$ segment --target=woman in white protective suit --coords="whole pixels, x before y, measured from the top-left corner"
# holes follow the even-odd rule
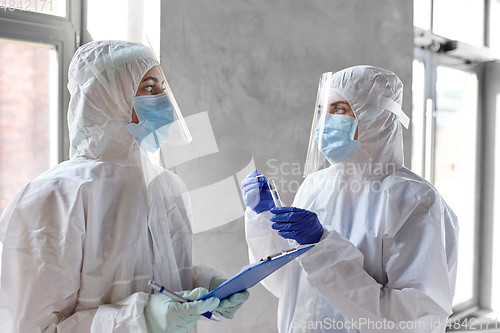
[[[164,143],[181,144],[189,141],[190,135],[161,70],[151,50],[141,44],[116,41],[99,41],[86,44],[77,50],[70,65],[68,86],[71,96],[68,113],[70,140],[70,160],[62,163],[25,185],[14,197],[0,218],[0,239],[3,244],[3,254],[0,297],[0,332],[186,332],[192,329],[202,313],[214,310],[229,318],[249,295],[245,291],[220,302],[215,298],[181,304],[162,294],[149,294],[148,280],[153,280],[191,300],[198,299],[223,281],[219,273],[206,267],[193,267],[189,196],[184,183],[174,174],[150,163],[147,151],[154,152]]]
[[[288,248],[294,244],[316,244],[305,255],[281,269],[263,281],[264,286],[279,298],[278,325],[281,332],[445,332],[447,318],[451,314],[456,278],[458,226],[456,217],[433,186],[403,166],[402,124],[408,126],[408,119],[401,109],[403,86],[398,77],[390,71],[369,66],[356,66],[334,73],[324,73],[321,79],[311,133],[305,172],[307,176],[296,195],[292,207],[276,208],[271,200],[265,178],[253,171],[243,182],[244,199],[248,207],[246,213],[246,234],[251,262]]]

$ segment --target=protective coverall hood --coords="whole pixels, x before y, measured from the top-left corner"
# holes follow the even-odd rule
[[[104,158],[110,159],[127,157],[114,155],[117,151],[121,154],[131,153],[134,140],[124,126],[131,123],[132,117],[132,98],[135,94],[145,73],[155,65],[159,65],[150,49],[141,44],[118,41],[97,41],[86,44],[78,49],[71,62],[69,69],[69,81],[68,86],[71,96],[68,112],[68,122],[70,141],[70,159],[80,155],[91,159]]]
[[[346,160],[341,163],[334,163],[333,168],[342,172],[355,165],[361,169],[356,172],[357,177],[372,177],[376,167],[386,169],[386,165],[392,168],[389,172],[399,168],[403,166],[402,129],[401,124],[407,127],[409,119],[401,110],[403,91],[403,85],[400,79],[393,73],[387,70],[371,66],[355,66],[333,73],[325,73],[321,78],[311,132],[304,177],[330,165],[322,154],[318,152],[318,145],[315,139],[315,130],[319,127],[318,122],[324,121],[324,110],[319,107],[324,99],[328,100],[328,94],[334,94],[341,95],[351,106],[358,121],[358,140],[362,146]],[[382,174],[388,174],[385,170]],[[349,173],[354,176],[353,172]]]

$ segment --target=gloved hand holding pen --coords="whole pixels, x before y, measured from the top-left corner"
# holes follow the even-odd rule
[[[178,292],[176,294],[193,302],[189,302],[181,303],[163,294],[154,294],[149,296],[147,305],[144,310],[148,332],[151,333],[184,333],[190,330],[197,322],[203,313],[214,310],[219,304],[219,299],[214,297],[203,300],[197,300],[208,293],[207,288],[197,288],[193,290]]]
[[[258,214],[265,211],[269,210],[275,206],[268,184],[266,177],[258,173],[257,170],[253,170],[242,182],[243,198],[246,206],[251,208],[253,210]]]

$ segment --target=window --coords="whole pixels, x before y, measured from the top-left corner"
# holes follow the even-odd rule
[[[17,41],[0,40],[0,62],[8,65],[8,70],[0,70],[0,118],[2,130],[0,134],[0,215],[17,191],[25,184],[59,162],[59,156],[57,131],[58,127],[58,67],[57,52],[52,45],[33,44]]]
[[[433,0],[433,33],[450,39],[457,40],[479,47],[484,46],[484,10],[485,0]]]
[[[58,105],[58,69],[57,53],[52,45],[32,44],[16,41],[0,40],[0,62],[8,65],[8,70],[0,70],[0,119],[2,131],[0,131],[0,215],[16,192],[26,183],[58,163],[58,140],[57,135],[58,119],[57,115]]]
[[[414,10],[414,26],[421,28],[425,30],[431,30],[431,22],[432,16],[431,18],[432,8],[432,0],[413,0]]]
[[[489,31],[488,35],[489,37],[488,44],[497,59],[500,59],[500,0],[490,0],[489,15]]]
[[[425,178],[424,169],[424,151],[425,143],[424,138],[425,132],[424,130],[425,122],[425,67],[423,61],[417,60],[413,60],[413,73],[412,96],[412,102],[413,106],[412,115],[412,155],[411,162],[412,160],[412,170],[417,174]]]
[[[498,246],[490,238],[492,229],[496,230],[490,217],[492,209],[487,199],[494,193],[484,182],[491,178],[492,168],[489,164],[492,153],[484,143],[491,141],[490,126],[486,120],[493,117],[485,112],[493,112],[488,105],[492,103],[486,86],[487,82],[497,82],[497,77],[490,73],[487,79],[485,62],[493,60],[492,51],[497,51],[496,57],[500,57],[500,0],[414,0],[415,57],[413,71],[412,156],[411,169],[433,183],[448,204],[457,215],[460,229],[459,238],[458,267],[452,319],[485,316],[491,308],[500,306],[500,298],[489,293],[500,290],[498,266],[491,266],[491,261],[498,259]],[[448,44],[447,39],[458,40],[454,49],[455,43]],[[497,111],[500,100],[497,96]]]
[[[435,122],[434,127],[434,144],[433,183],[448,204],[458,217],[460,230],[459,237],[459,261],[454,305],[462,304],[473,298],[474,294],[473,267],[475,267],[474,249],[476,218],[475,220],[476,206],[475,200],[476,186],[476,159],[477,132],[476,134],[478,81],[475,73],[442,66],[437,66]]]
[[[79,42],[80,31],[74,27],[80,27],[81,7],[79,0],[34,0],[28,1],[14,0],[10,1],[0,0],[0,62],[2,66],[0,73],[0,119],[2,126],[0,133],[0,214],[16,193],[23,185],[59,162],[68,158],[69,151],[68,132],[66,124],[66,112],[69,101],[69,94],[66,88],[67,82],[66,70]],[[0,244],[0,268],[1,264],[1,242]]]
[[[473,67],[469,68],[462,66],[457,68],[441,65],[438,57],[418,49],[413,66],[412,158],[412,170],[434,184],[447,203],[458,217],[460,229],[459,238],[459,261],[454,306],[474,301],[475,293],[474,269],[476,264],[475,237],[477,224],[476,217],[476,148],[478,137],[476,129],[478,114],[477,109],[478,79]]]
[[[496,44],[500,39],[498,35],[500,32],[498,16],[499,4],[500,0],[414,0],[414,27],[420,31],[424,30],[434,35],[451,40],[456,40],[480,48],[486,45]],[[487,41],[486,38],[488,33],[491,33]],[[488,17],[484,14],[489,13]]]

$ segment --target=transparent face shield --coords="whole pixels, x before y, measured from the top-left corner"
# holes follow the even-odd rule
[[[193,139],[178,105],[166,78],[163,71],[160,66],[157,66],[161,75],[163,80],[161,86],[162,90],[164,91],[168,98],[173,108],[174,112],[174,122],[171,126],[169,135],[166,143],[171,145],[178,146],[188,145]]]
[[[177,146],[187,145],[192,139],[191,135],[177,103],[164,74],[160,66],[156,65],[151,68],[142,78],[136,93],[132,100],[134,111],[140,123],[132,123],[126,126],[135,138],[139,145],[151,153],[155,153],[165,144]]]
[[[355,114],[348,101],[337,91],[331,88],[333,72],[327,72],[322,75],[320,79],[310,135],[309,143],[304,172],[304,178],[310,174],[328,167],[332,164],[346,159],[360,146],[359,142],[353,140],[356,134],[357,124],[357,119]]]
[[[174,109],[175,121],[172,125],[170,129],[170,135],[167,141],[168,144],[175,146],[183,146],[189,144],[193,139],[178,105],[177,103],[164,73],[160,66],[158,65],[159,70],[163,80],[161,88],[165,92],[171,103]],[[144,39],[146,39],[153,54],[159,65],[160,62],[154,51],[153,47],[150,40],[146,34]]]

